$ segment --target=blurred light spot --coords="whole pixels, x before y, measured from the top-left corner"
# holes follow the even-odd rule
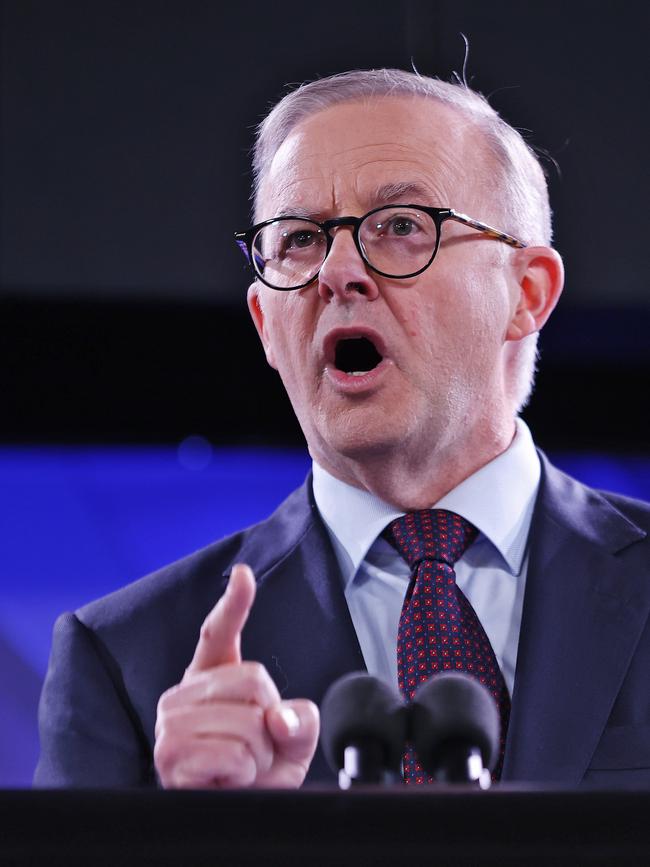
[[[213,451],[210,442],[203,437],[196,435],[191,435],[184,439],[178,446],[178,460],[182,467],[190,471],[201,471],[207,468],[212,461]]]

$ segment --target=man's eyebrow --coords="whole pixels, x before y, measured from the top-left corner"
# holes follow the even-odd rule
[[[400,204],[431,204],[432,192],[419,182],[407,181],[402,182],[398,181],[383,184],[376,188],[371,197],[372,201],[378,204],[400,200]]]
[[[288,216],[314,220],[318,221],[319,215],[312,209],[299,206],[285,201],[281,201],[275,204],[272,216],[267,219],[276,219],[280,217]]]
[[[307,208],[293,205],[278,208],[277,216],[289,216],[298,217],[306,219],[317,219],[317,216],[313,210]]]
[[[434,204],[432,191],[419,182],[415,181],[399,181],[383,184],[377,187],[366,197],[370,208],[384,204],[397,201],[402,204]],[[322,214],[316,210],[291,204],[281,199],[276,206],[275,217],[284,216],[291,216],[318,221],[322,220]]]

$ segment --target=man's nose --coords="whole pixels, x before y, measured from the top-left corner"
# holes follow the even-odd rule
[[[335,299],[348,301],[357,296],[363,296],[368,300],[373,300],[378,297],[379,291],[371,271],[367,267],[355,245],[351,230],[346,226],[340,226],[333,230],[333,243],[318,276],[318,293],[325,301],[329,302]]]

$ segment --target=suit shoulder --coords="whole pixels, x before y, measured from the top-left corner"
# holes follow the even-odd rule
[[[551,464],[541,451],[542,474],[535,514],[541,519],[542,515],[553,523],[613,552],[641,542],[646,543],[650,529],[650,504],[621,494],[596,489],[579,481]]]
[[[184,600],[192,600],[192,609],[196,606],[197,598],[213,596],[215,601],[221,593],[225,583],[224,572],[234,560],[247,531],[241,531],[211,544],[81,607],[76,613],[81,622],[94,629],[101,629],[119,621],[137,619],[140,614],[159,617],[162,609],[168,609],[170,605],[180,615],[184,606]]]
[[[249,562],[250,551],[260,548],[266,551],[270,561],[283,555],[293,544],[309,514],[308,496],[305,485],[292,494],[265,520],[221,539],[115,591],[80,608],[76,613],[81,622],[93,629],[102,629],[128,622],[132,626],[139,621],[161,624],[186,620],[193,623],[199,618],[199,623],[220,597],[225,587],[230,569],[237,561]]]
[[[612,505],[615,509],[642,528],[650,533],[650,503],[642,500],[606,490],[599,490],[598,493]]]

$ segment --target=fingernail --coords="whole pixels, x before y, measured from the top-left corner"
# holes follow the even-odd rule
[[[287,727],[289,736],[293,736],[297,734],[300,727],[300,720],[294,709],[290,707],[285,707],[279,712],[284,722]]]

